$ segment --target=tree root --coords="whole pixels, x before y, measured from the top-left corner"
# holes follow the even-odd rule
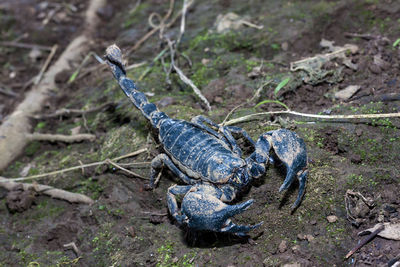
[[[0,127],[0,170],[2,170],[23,151],[24,147],[28,144],[29,140],[26,135],[31,131],[30,117],[41,110],[51,91],[58,87],[55,82],[55,76],[62,71],[69,70],[72,62],[76,61],[88,50],[92,34],[95,30],[100,20],[96,15],[96,11],[105,4],[105,0],[91,0],[88,8],[86,12],[86,18],[83,24],[86,25],[82,33],[72,41],[58,59],[43,76],[42,80],[29,92],[24,100],[18,105],[14,111],[3,123]]]

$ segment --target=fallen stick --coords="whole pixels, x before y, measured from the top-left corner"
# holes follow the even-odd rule
[[[1,41],[0,44],[0,46],[16,47],[19,48],[32,49],[34,48],[42,50],[51,51],[52,49],[52,47],[50,46],[46,46],[34,44],[22,43],[6,41]]]
[[[34,82],[35,85],[39,84],[40,80],[41,80],[43,75],[51,61],[55,54],[58,48],[58,46],[57,44],[53,46],[51,51],[45,62],[38,75],[35,79]]]
[[[27,134],[25,137],[31,141],[45,141],[56,142],[56,141],[68,143],[80,142],[86,140],[92,141],[96,139],[96,136],[91,134],[80,134],[70,135],[52,134],[48,134],[35,133],[31,134]]]
[[[231,125],[256,119],[256,118],[260,116],[275,115],[284,115],[284,114],[297,116],[304,117],[321,119],[330,120],[340,120],[363,119],[387,118],[394,118],[392,117],[400,118],[400,112],[396,113],[369,114],[342,115],[322,115],[302,113],[294,111],[288,110],[282,110],[280,111],[275,111],[256,113],[248,115],[227,121],[224,125]]]
[[[28,180],[33,180],[42,178],[54,175],[76,170],[85,168],[90,167],[97,166],[109,163],[107,159],[102,161],[87,164],[83,164],[76,166],[71,167],[64,169],[59,170],[50,172],[48,173],[40,174],[24,177],[11,178],[7,178],[8,181],[12,181],[14,182]],[[147,152],[147,148],[144,148],[128,154],[111,159],[113,161],[118,161],[118,160],[130,157],[135,156],[142,153]]]
[[[112,102],[108,102],[97,107],[90,109],[86,110],[72,109],[62,109],[56,110],[54,113],[48,114],[37,115],[31,116],[35,119],[45,119],[56,118],[65,116],[69,116],[70,117],[84,115],[90,113],[96,112],[114,105],[116,105]]]
[[[80,59],[81,55],[89,49],[92,33],[96,32],[96,27],[100,20],[96,14],[97,10],[105,5],[106,0],[90,0],[85,16],[84,27],[82,33],[75,38],[71,42],[57,60],[43,76],[43,79],[27,93],[25,99],[15,108],[14,112],[10,114],[0,127],[0,171],[7,167],[9,163],[13,160],[22,152],[29,141],[25,136],[31,131],[32,127],[30,121],[30,117],[41,110],[49,96],[51,91],[58,87],[55,82],[55,76],[59,73],[70,69],[71,63]]]
[[[362,241],[348,253],[345,257],[345,259],[347,259],[352,256],[355,252],[366,244],[374,238],[377,234],[383,230],[384,230],[384,225],[380,225],[382,226],[380,227],[369,235],[369,236]]]
[[[12,97],[14,98],[18,96],[19,95],[14,92],[10,90],[6,90],[0,87],[0,93],[7,96]]]
[[[11,180],[0,176],[0,186],[10,191],[18,185],[22,185],[24,190],[34,189],[35,192],[42,193],[51,197],[54,198],[65,200],[69,202],[74,203],[93,204],[94,202],[92,199],[82,194],[69,192],[64,190],[55,188],[47,185],[36,184],[24,183],[15,182]]]

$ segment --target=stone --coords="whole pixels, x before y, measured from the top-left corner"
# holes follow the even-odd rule
[[[287,241],[283,240],[279,245],[278,249],[280,253],[284,253],[287,249]]]
[[[330,215],[326,217],[328,218],[327,219],[329,223],[333,223],[337,221],[338,219],[338,217],[334,215]]]
[[[347,100],[351,98],[361,87],[362,86],[356,85],[349,85],[351,86],[347,86],[346,88],[335,93],[335,98],[339,99],[340,100]]]

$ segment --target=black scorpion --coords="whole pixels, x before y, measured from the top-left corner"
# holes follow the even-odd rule
[[[149,102],[143,93],[138,91],[133,81],[127,77],[120,50],[115,44],[107,48],[105,59],[121,88],[134,104],[158,131],[158,138],[164,149],[165,153],[159,155],[152,159],[149,189],[153,189],[156,185],[156,179],[164,164],[187,185],[175,185],[168,188],[167,199],[169,211],[179,224],[186,224],[191,230],[200,231],[228,232],[241,236],[262,224],[250,225],[236,225],[231,221],[231,217],[244,211],[253,203],[253,199],[234,205],[225,204],[233,201],[237,195],[245,189],[252,181],[264,175],[269,161],[280,161],[286,168],[286,177],[279,191],[287,190],[297,176],[299,183],[299,192],[296,200],[292,208],[297,208],[303,198],[308,173],[307,168],[307,157],[305,143],[296,133],[285,129],[266,132],[260,136],[256,142],[241,128],[230,126],[219,126],[209,119],[202,116],[195,117],[189,122],[170,118],[163,112],[159,111],[155,105]],[[241,135],[251,143],[255,151],[245,159],[241,158],[242,153],[232,135],[233,133]],[[179,195],[184,196],[182,201],[180,211],[176,199]],[[274,151],[273,156],[269,154],[270,150]]]

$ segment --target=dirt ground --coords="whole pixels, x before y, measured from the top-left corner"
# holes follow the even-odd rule
[[[309,157],[307,190],[301,206],[291,214],[290,207],[297,195],[297,182],[285,194],[277,193],[284,178],[284,170],[271,165],[265,176],[235,201],[256,200],[250,209],[234,219],[237,223],[248,224],[265,223],[245,238],[213,233],[192,233],[177,225],[167,211],[166,194],[168,186],[181,182],[165,169],[157,188],[152,191],[143,190],[147,181],[131,176],[111,166],[98,166],[41,179],[36,182],[88,195],[96,201],[93,205],[72,204],[31,192],[0,190],[0,266],[273,266],[289,264],[293,266],[385,266],[400,254],[400,242],[379,237],[375,238],[346,260],[345,255],[363,239],[358,233],[380,222],[400,223],[400,172],[400,147],[399,118],[359,119],[329,121],[297,116],[265,116],[259,119],[238,124],[255,139],[264,132],[284,127],[297,132],[306,142]],[[146,61],[144,65],[131,69],[128,73],[150,100],[171,117],[189,120],[199,114],[206,115],[216,122],[222,122],[231,109],[243,103],[233,114],[233,118],[264,111],[282,110],[282,102],[294,111],[324,115],[347,115],[400,112],[400,44],[400,2],[367,0],[253,1],[220,0],[216,1],[196,1],[187,13],[185,32],[180,44],[176,63],[200,89],[211,104],[212,110],[207,112],[204,105],[188,86],[181,81],[176,73],[171,73],[169,82],[163,67],[169,68],[169,54],[162,60],[152,61],[165,47],[157,32],[126,59],[129,65]],[[67,82],[80,63],[72,64],[71,72],[57,74],[58,87],[43,108],[43,115],[63,108],[90,109],[107,102],[115,103],[112,107],[85,116],[32,120],[36,132],[68,134],[72,132],[91,133],[97,136],[96,141],[71,144],[35,141],[29,144],[22,155],[0,174],[5,177],[27,176],[117,157],[147,147],[149,152],[124,160],[119,163],[141,163],[128,168],[146,177],[150,176],[149,162],[161,151],[147,122],[122,93],[110,73],[92,58],[72,83]],[[0,3],[0,35],[2,41],[35,44],[52,47],[56,43],[60,45],[56,58],[81,29],[87,1],[65,1],[5,0]],[[117,43],[125,53],[149,30],[148,18],[154,11],[164,17],[170,2],[165,0],[131,1],[112,1],[97,13],[103,21],[90,50],[102,56],[108,44]],[[0,45],[0,87],[6,93],[0,93],[0,121],[7,117],[33,85],[29,82],[39,71],[49,52],[3,45]],[[356,45],[357,49],[307,69],[291,71],[290,62],[332,52],[320,40],[333,41],[333,46]],[[224,15],[232,11],[252,24],[263,25],[262,29],[244,25],[218,33],[215,23],[219,14]],[[348,197],[348,210],[344,200],[347,190],[359,192],[375,204],[371,205],[356,197]],[[174,40],[179,35],[180,19],[163,33]],[[360,86],[350,97],[342,97],[343,90],[353,85]],[[239,141],[246,156],[252,151],[246,142]],[[258,97],[249,101],[260,86],[268,82]],[[72,242],[76,243],[79,253],[63,246]],[[181,10],[183,1],[176,1],[173,15]],[[280,90],[275,90],[287,77],[289,82]],[[254,106],[264,100],[273,100],[278,102]]]

